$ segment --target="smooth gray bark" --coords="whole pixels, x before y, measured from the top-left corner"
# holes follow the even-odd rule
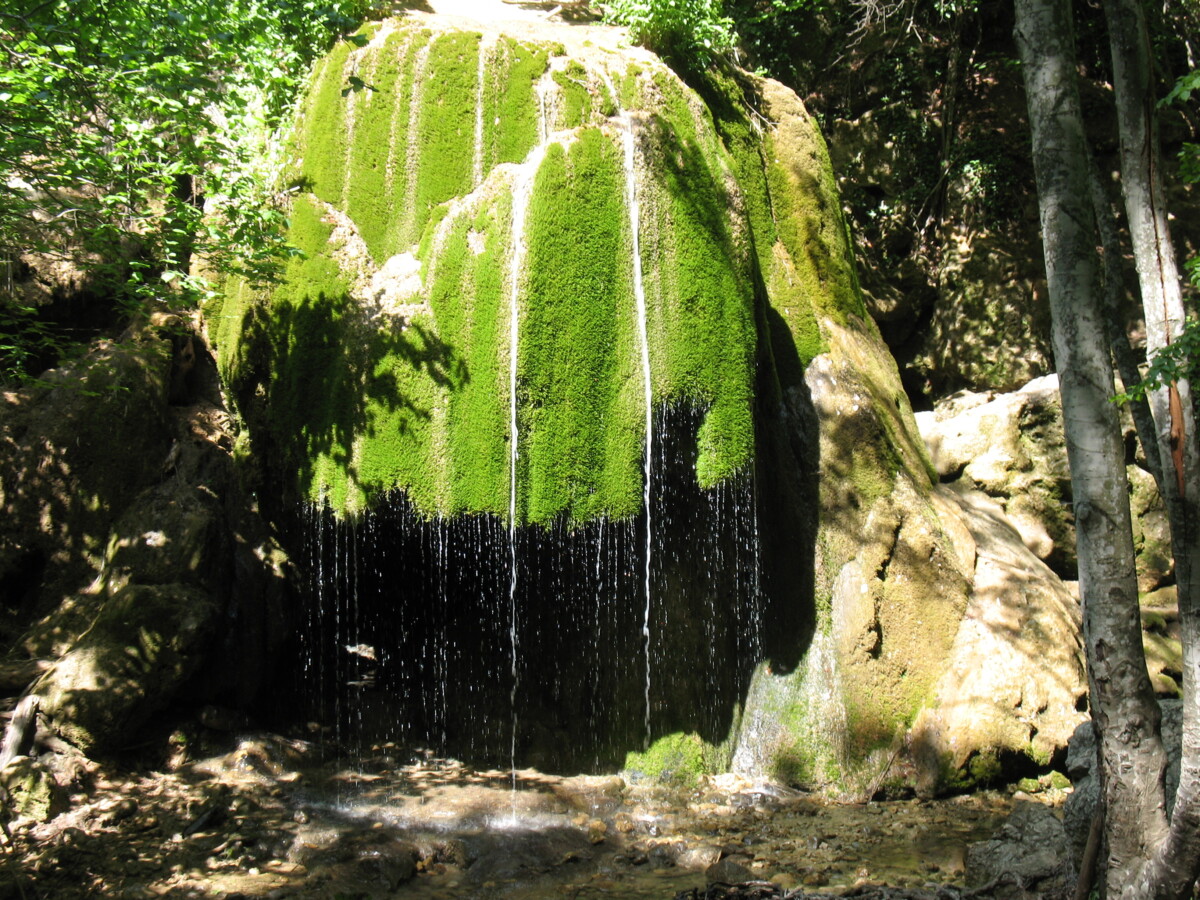
[[[1197,667],[1200,663],[1200,533],[1196,501],[1200,486],[1200,465],[1190,385],[1182,379],[1152,391],[1149,398],[1158,437],[1163,478],[1160,488],[1169,514],[1179,602],[1183,660],[1184,712],[1181,773],[1169,838],[1158,848],[1144,874],[1139,896],[1158,898],[1186,897],[1200,870],[1200,698],[1197,694]],[[1109,32],[1121,149],[1121,179],[1147,331],[1147,353],[1151,359],[1182,333],[1185,322],[1180,276],[1171,240],[1161,172],[1151,64],[1151,46],[1144,11],[1137,0],[1105,0],[1104,7]]]
[[[1103,295],[1109,318],[1110,342],[1114,362],[1126,392],[1142,381],[1142,375],[1122,317],[1126,293],[1120,264],[1121,250],[1115,215],[1093,158],[1089,167],[1089,179],[1102,256]],[[1147,467],[1161,495],[1163,478],[1157,434],[1148,401],[1144,398],[1130,400],[1129,405],[1138,438],[1142,446]]]
[[[1080,583],[1092,716],[1098,734],[1107,855],[1104,874],[1109,896],[1132,897],[1148,861],[1167,835],[1163,785],[1165,757],[1159,732],[1160,713],[1145,667],[1124,456],[1116,409],[1109,400],[1114,392],[1105,313],[1100,297],[1096,228],[1089,185],[1089,163],[1076,77],[1071,8],[1068,0],[1016,0],[1016,38],[1020,51],[1033,140],[1033,152],[1051,309],[1054,351],[1059,378],[1075,506]]]

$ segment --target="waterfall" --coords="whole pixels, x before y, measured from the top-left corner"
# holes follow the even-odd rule
[[[673,249],[677,236],[688,232],[652,173],[673,132],[649,127],[654,110],[622,106],[608,74],[558,67],[561,81],[520,68],[521,116],[495,125],[522,129],[523,162],[497,165],[490,109],[504,85],[504,48],[483,39],[476,60],[459,56],[456,128],[460,185],[411,253],[421,257],[423,290],[401,296],[390,339],[400,364],[429,367],[431,401],[402,378],[381,403],[429,405],[431,456],[441,478],[474,471],[474,453],[445,445],[451,414],[486,423],[486,486],[465,505],[433,506],[419,477],[350,512],[314,503],[298,522],[310,573],[308,650],[298,690],[315,692],[328,733],[365,746],[395,742],[430,754],[454,754],[508,772],[517,814],[518,766],[615,772],[630,754],[667,733],[697,733],[714,744],[729,733],[765,635],[759,583],[753,471],[703,489],[696,478],[701,433],[715,401],[703,390],[687,396],[675,382]],[[588,165],[603,175],[607,350],[616,342],[614,421],[620,426],[621,506],[594,505],[581,522],[562,515],[547,521],[532,513],[543,481],[538,431],[558,397],[541,398],[533,348],[568,338],[541,325],[543,291],[538,273],[562,263],[536,243],[574,199],[555,179],[589,177]],[[406,86],[397,87],[398,107],[389,114],[365,93],[346,102],[359,114],[358,139],[370,133],[366,111],[383,112],[378,137],[389,142],[388,176],[410,186],[437,168],[421,135],[441,71],[429,43],[405,51]],[[384,209],[401,248],[410,247],[423,216],[408,207]],[[422,343],[464,364],[461,382],[419,355]],[[486,418],[465,402],[468,364],[473,385],[489,392]],[[646,290],[655,294],[656,342],[652,368]],[[578,235],[589,236],[595,219],[580,216]],[[384,377],[362,383],[385,394]],[[535,183],[559,194],[534,197]],[[576,82],[592,96],[580,107]]]
[[[518,601],[517,531],[518,521],[517,501],[519,428],[518,423],[518,363],[521,275],[526,249],[524,234],[526,215],[535,177],[545,153],[547,144],[541,142],[530,154],[514,179],[512,214],[512,257],[510,278],[509,377],[509,490],[508,529],[510,574],[509,585],[509,598],[511,669],[511,690],[510,701],[512,710],[510,756],[514,819],[516,814],[516,779],[517,705],[519,682],[518,659]]]
[[[645,411],[644,483],[643,502],[645,512],[644,611],[642,630],[645,655],[645,736],[647,747],[650,741],[651,691],[651,606],[652,602],[651,575],[653,532],[651,493],[653,446],[653,389],[649,350],[645,294],[643,285],[640,243],[640,213],[637,196],[634,121],[632,115],[624,110],[610,79],[606,75],[604,80],[614,99],[622,129],[626,203],[631,231],[633,263],[633,277],[637,316],[640,359],[643,376]]]

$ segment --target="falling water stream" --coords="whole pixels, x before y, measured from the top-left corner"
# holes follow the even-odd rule
[[[530,154],[514,181],[513,190],[512,224],[513,246],[510,280],[509,377],[509,485],[508,534],[510,558],[509,600],[511,668],[511,729],[510,762],[513,796],[513,816],[516,816],[517,773],[516,766],[518,711],[517,701],[519,682],[518,655],[518,580],[517,535],[518,515],[517,504],[519,427],[518,422],[518,366],[521,272],[526,253],[525,234],[526,215],[535,177],[545,153],[547,144],[541,142]]]
[[[476,99],[475,108],[472,186],[477,188],[483,180],[484,170],[484,150],[483,146],[486,69],[486,62],[488,54],[486,45],[481,43],[478,55]]]
[[[606,75],[605,82],[614,99],[622,130],[626,206],[629,219],[632,246],[633,282],[637,315],[640,359],[643,376],[645,412],[644,484],[643,501],[645,518],[644,611],[642,631],[645,655],[645,742],[647,747],[650,741],[651,693],[651,624],[652,602],[651,575],[653,539],[653,525],[651,496],[654,438],[652,373],[650,362],[645,294],[643,284],[640,242],[640,211],[637,197],[636,174],[636,152],[633,116],[621,107],[617,93]]]

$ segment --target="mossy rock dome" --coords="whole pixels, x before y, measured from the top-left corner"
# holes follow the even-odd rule
[[[802,122],[803,144],[776,151],[773,125],[758,112],[764,83],[747,75],[706,76],[696,91],[645,50],[600,47],[567,26],[538,28],[537,40],[496,27],[463,28],[437,17],[411,16],[369,26],[325,57],[313,76],[290,142],[283,184],[290,192],[290,241],[300,251],[275,287],[257,292],[236,280],[204,311],[221,366],[272,462],[298,496],[350,512],[396,490],[429,517],[485,512],[526,525],[625,518],[641,510],[649,410],[683,406],[700,414],[695,472],[700,488],[712,487],[749,470],[756,451],[755,408],[775,403],[825,345],[819,321],[859,320],[862,309],[825,146],[794,94],[786,113]]]

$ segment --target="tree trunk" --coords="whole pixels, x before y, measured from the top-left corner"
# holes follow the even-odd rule
[[[1200,698],[1197,694],[1197,667],[1200,663],[1200,530],[1197,526],[1197,495],[1200,490],[1200,464],[1190,386],[1184,379],[1151,391],[1150,402],[1155,421],[1164,478],[1160,486],[1169,516],[1179,604],[1183,660],[1184,713],[1181,773],[1169,839],[1159,848],[1145,874],[1141,896],[1175,898],[1189,893],[1200,863]],[[1105,0],[1104,8],[1108,26],[1121,147],[1121,177],[1147,332],[1147,353],[1151,359],[1181,335],[1186,321],[1180,279],[1170,235],[1162,182],[1150,53],[1150,39],[1143,9],[1137,0]]]
[[[1089,179],[1101,250],[1104,304],[1107,308],[1113,361],[1127,393],[1142,381],[1137,359],[1123,319],[1124,302],[1126,294],[1121,267],[1121,249],[1115,213],[1103,185],[1097,165],[1092,158],[1089,168]],[[1157,433],[1148,401],[1143,397],[1128,401],[1138,438],[1142,446],[1147,467],[1161,496],[1165,496],[1162,485],[1163,477]]]
[[[1114,392],[1105,315],[1099,296],[1099,263],[1088,173],[1088,156],[1075,72],[1070,0],[1016,0],[1016,37],[1021,56],[1033,142],[1033,153],[1051,308],[1054,351],[1059,378],[1076,519],[1077,547],[1092,717],[1098,734],[1107,852],[1105,875],[1109,896],[1132,896],[1147,861],[1168,833],[1163,798],[1165,759],[1159,732],[1160,713],[1146,669],[1141,633],[1127,482],[1117,412],[1109,399]]]

